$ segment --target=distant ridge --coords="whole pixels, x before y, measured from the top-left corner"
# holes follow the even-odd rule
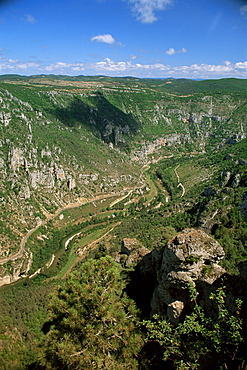
[[[163,79],[164,78],[139,78],[131,76],[121,77],[108,77],[103,75],[93,76],[88,76],[80,75],[76,76],[56,75],[51,74],[47,75],[42,74],[38,75],[27,76],[12,74],[0,75],[0,82],[9,82],[22,81],[30,84],[35,83],[39,78],[39,84],[42,84],[42,79],[53,81],[63,81],[98,82],[102,84],[112,84],[116,83],[119,84],[124,83],[130,87],[138,83],[139,86],[145,88],[154,88],[160,91],[176,94],[188,94],[212,92],[216,93],[219,92],[247,92],[247,79],[227,78],[220,79],[198,80],[187,79],[185,78],[175,79],[171,77]]]

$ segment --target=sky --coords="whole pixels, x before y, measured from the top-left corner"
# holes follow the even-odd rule
[[[75,76],[80,75],[130,76],[145,78],[169,78],[214,79],[230,77],[247,78],[247,1],[235,0],[42,0],[0,0],[0,74],[14,74],[25,75],[50,74]]]

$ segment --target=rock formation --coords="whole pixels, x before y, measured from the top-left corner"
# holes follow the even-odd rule
[[[185,229],[169,241],[166,245],[154,250],[143,257],[136,267],[132,277],[133,283],[129,283],[129,294],[135,297],[138,304],[146,315],[152,315],[156,313],[174,322],[178,322],[184,310],[190,301],[188,287],[189,282],[201,286],[203,290],[210,286],[226,271],[218,264],[224,256],[224,251],[220,244],[202,230],[190,229]]]
[[[221,176],[219,180],[219,185],[220,187],[224,187],[227,186],[228,183],[230,179],[231,175],[232,174],[228,171],[224,170],[221,174]]]
[[[121,250],[121,254],[125,255],[126,256],[126,260],[125,262],[126,266],[132,265],[137,263],[146,255],[150,253],[150,251],[139,243],[136,239],[125,238],[122,242]]]
[[[157,285],[155,288],[151,303],[152,310],[168,317],[172,321],[177,321],[188,298],[188,294],[187,290],[189,282],[204,282],[211,284],[226,271],[219,265],[220,260],[224,257],[224,251],[220,244],[211,237],[207,235],[204,231],[192,229],[185,229],[180,233],[168,242],[162,253],[161,265],[157,273]]]
[[[31,267],[33,257],[31,252],[27,251],[25,251],[22,257],[23,258],[16,259],[15,263],[12,263],[11,267],[4,265],[0,265],[0,287],[4,285],[10,284],[22,278],[26,277]]]

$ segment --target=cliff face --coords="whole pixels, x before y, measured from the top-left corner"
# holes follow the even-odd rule
[[[63,92],[42,91],[38,88],[27,90],[22,85],[21,90],[12,86],[11,92],[0,85],[0,192],[1,206],[0,223],[1,227],[0,258],[4,258],[17,252],[22,238],[26,233],[50,214],[54,213],[57,209],[84,198],[90,198],[97,194],[116,192],[126,187],[137,183],[138,174],[133,163],[125,160],[125,155],[106,142],[102,141],[109,119],[103,122],[103,108],[97,113],[87,105],[70,94]],[[90,123],[90,117],[96,119],[98,125],[102,124],[100,138],[97,138],[97,133]],[[122,116],[118,132],[129,134],[127,128],[122,128],[124,121]],[[105,102],[100,96],[95,96],[99,106]],[[115,109],[111,106],[112,117]]]

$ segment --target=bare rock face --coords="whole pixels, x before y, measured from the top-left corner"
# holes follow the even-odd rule
[[[235,188],[239,186],[240,182],[241,179],[240,174],[236,174],[233,179],[231,185],[234,189]]]
[[[11,170],[15,171],[19,171],[19,169],[22,165],[24,168],[25,163],[25,159],[24,158],[22,149],[18,148],[12,148],[12,149],[9,154],[10,160],[10,164]]]
[[[7,285],[12,283],[15,282],[21,278],[26,277],[31,267],[32,261],[32,253],[28,251],[25,251],[22,257],[17,259],[13,261],[12,262],[10,270],[9,271],[7,265],[0,265],[0,287],[4,285]]]
[[[188,298],[188,282],[198,282],[198,281],[211,284],[222,275],[225,271],[219,264],[220,260],[224,257],[224,251],[220,244],[211,237],[207,235],[204,231],[192,229],[186,229],[169,241],[163,251],[160,268],[157,272],[157,284],[154,291],[151,303],[153,313],[157,312],[163,316],[167,317],[174,322],[178,321]]]
[[[71,190],[76,187],[75,179],[71,178],[69,178],[68,181],[67,185],[68,185],[69,190]]]
[[[21,199],[29,199],[31,195],[31,192],[29,186],[25,185],[24,184],[21,188],[21,190],[19,192],[18,197]]]
[[[219,185],[220,187],[224,187],[227,186],[228,183],[231,177],[231,173],[228,171],[224,170],[221,174],[219,181]]]
[[[3,169],[4,167],[4,161],[1,157],[0,159],[0,169]]]
[[[55,171],[56,180],[59,180],[64,181],[66,178],[65,173],[63,168],[61,166],[60,168],[56,166],[55,169],[54,173]]]
[[[45,186],[48,188],[53,188],[55,184],[55,182],[53,174],[53,169],[49,168],[45,168],[42,170],[34,170],[29,172],[29,176],[30,186],[35,189],[39,187],[41,185]]]

